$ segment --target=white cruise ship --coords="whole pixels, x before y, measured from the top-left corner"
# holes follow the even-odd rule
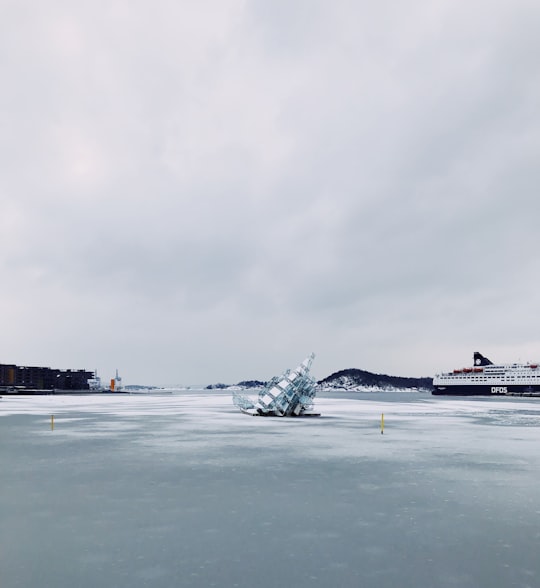
[[[540,368],[538,363],[530,363],[524,364],[520,363],[496,365],[487,358],[478,352],[474,352],[473,361],[473,366],[459,369],[455,369],[451,372],[438,374],[433,378],[433,395],[499,395],[540,396]]]

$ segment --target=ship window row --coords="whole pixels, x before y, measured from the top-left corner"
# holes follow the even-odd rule
[[[493,379],[493,377],[487,376],[467,376],[454,375],[450,376],[451,381],[452,380],[482,381],[488,381]],[[512,381],[518,379],[538,379],[538,376],[534,375],[525,375],[521,376],[517,376],[503,376],[499,378],[507,381]]]

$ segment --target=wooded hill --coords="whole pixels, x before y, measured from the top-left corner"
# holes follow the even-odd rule
[[[351,389],[364,387],[386,389],[392,388],[397,389],[421,389],[431,391],[433,387],[432,384],[432,378],[426,377],[419,378],[392,376],[381,374],[376,374],[363,370],[351,368],[339,371],[334,373],[318,382],[321,387],[327,389]]]
[[[356,369],[346,369],[334,373],[323,379],[317,382],[322,389],[351,390],[364,388],[373,389],[416,389],[430,391],[432,390],[432,378],[427,377],[419,378],[392,376],[381,374],[375,374],[364,370]],[[240,381],[236,386],[242,388],[262,388],[266,386],[267,382],[256,380]],[[207,386],[207,389],[225,389],[231,386],[227,384],[219,383]]]

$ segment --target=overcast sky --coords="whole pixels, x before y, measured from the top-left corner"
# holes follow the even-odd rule
[[[540,3],[536,0],[412,0],[408,2],[351,0],[93,0],[0,0],[0,363],[95,370],[106,380],[118,368],[126,383],[170,385],[266,379],[296,365],[313,350],[317,355],[312,371],[317,378],[351,367],[399,376],[432,376],[435,372],[471,364],[475,349],[500,362],[540,360]]]

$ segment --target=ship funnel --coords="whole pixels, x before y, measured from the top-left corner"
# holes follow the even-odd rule
[[[473,361],[474,366],[482,366],[493,365],[493,363],[487,358],[480,353],[478,352],[474,352]]]

